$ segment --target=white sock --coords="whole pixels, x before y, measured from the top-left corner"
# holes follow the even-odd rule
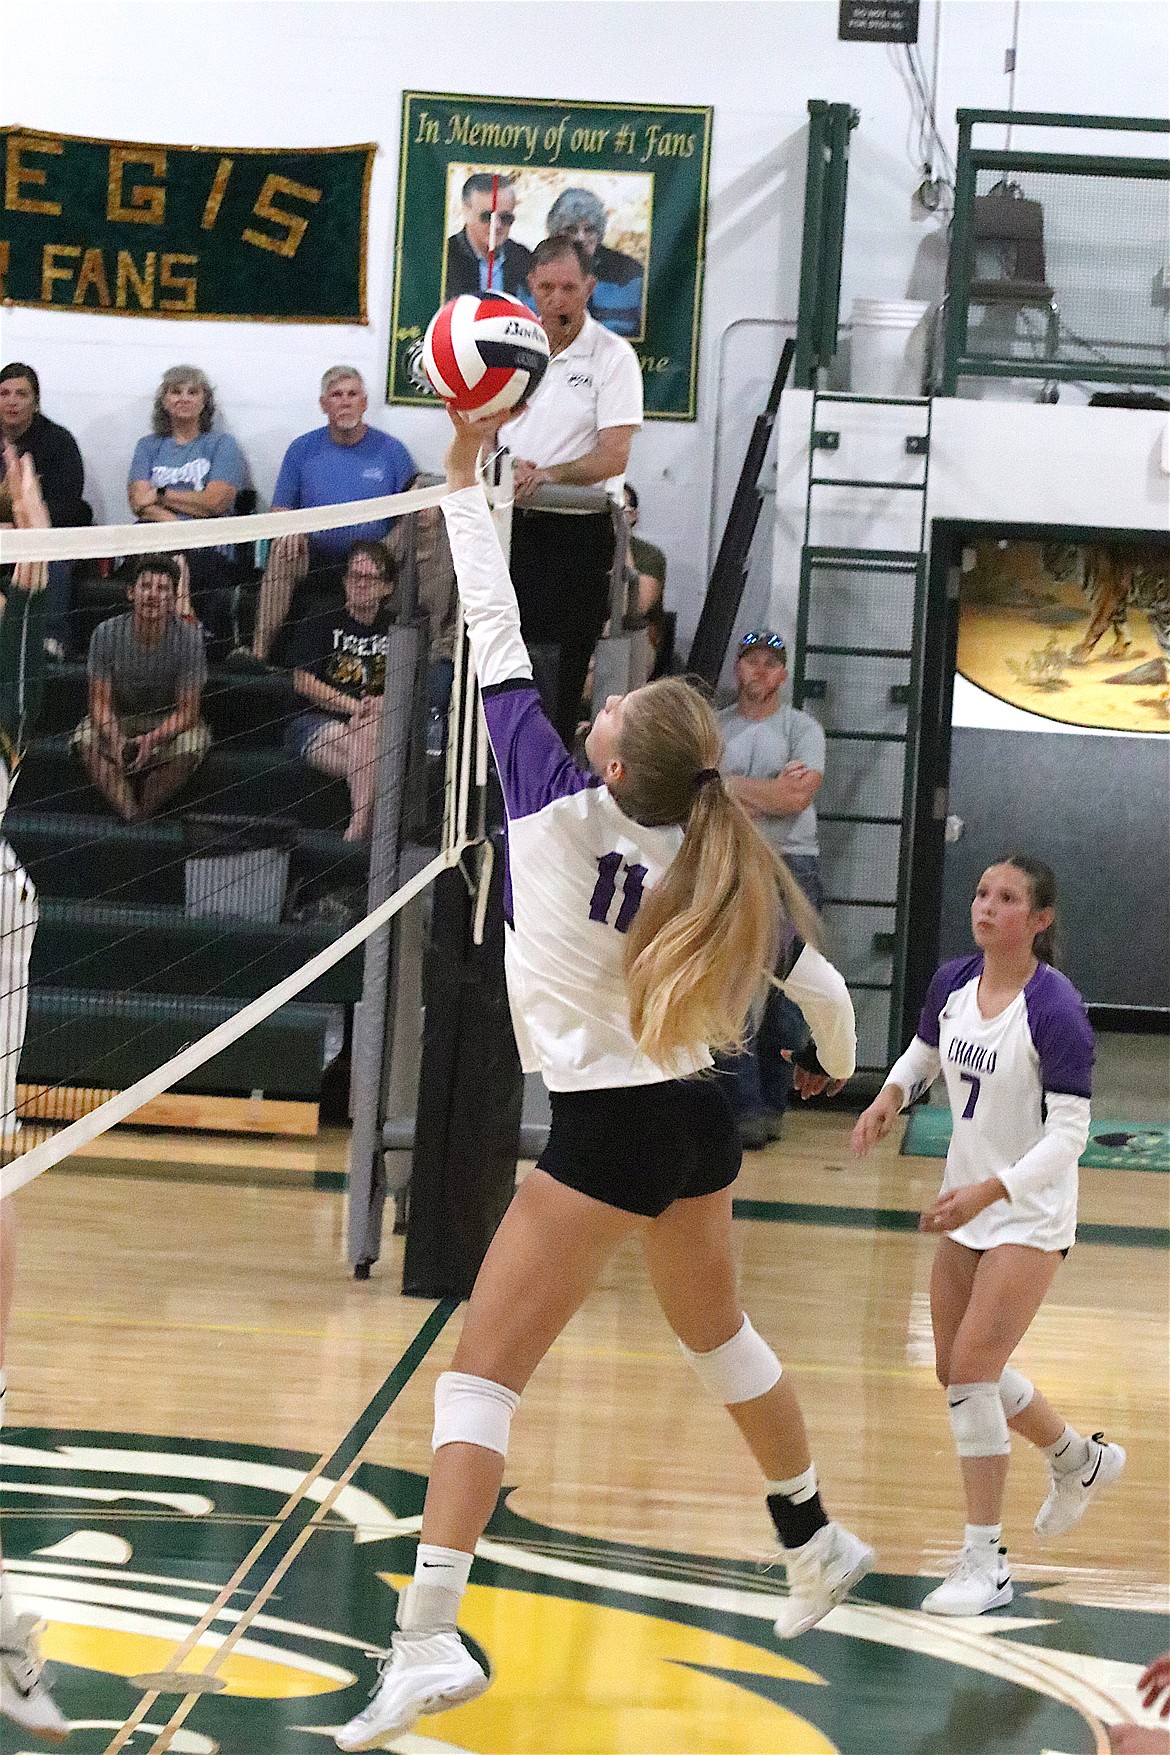
[[[1001,1543],[1002,1525],[998,1523],[986,1526],[968,1524],[965,1526],[964,1547],[971,1550],[997,1554]]]
[[[809,1468],[796,1477],[781,1481],[768,1481],[767,1486],[767,1495],[780,1494],[795,1504],[805,1503],[814,1496],[818,1489],[818,1483],[815,1463],[811,1463]]]
[[[1041,1447],[1055,1473],[1064,1474],[1083,1468],[1089,1460],[1089,1442],[1066,1423],[1061,1435],[1051,1446]]]
[[[413,1582],[401,1592],[398,1604],[397,1621],[400,1631],[423,1634],[455,1628],[462,1599],[468,1584],[473,1557],[471,1553],[419,1542]]]

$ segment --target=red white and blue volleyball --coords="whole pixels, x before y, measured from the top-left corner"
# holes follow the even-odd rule
[[[540,383],[549,360],[548,338],[540,323],[520,300],[506,293],[493,293],[482,297],[466,293],[447,302],[431,321],[424,337],[422,359],[427,379],[437,395],[471,421],[483,420],[514,407],[530,398]]]

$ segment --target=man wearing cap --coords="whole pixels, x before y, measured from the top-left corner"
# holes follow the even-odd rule
[[[819,912],[823,899],[816,816],[813,801],[824,777],[825,732],[814,718],[779,699],[789,674],[784,639],[769,629],[757,629],[743,636],[735,666],[737,700],[718,715],[725,745],[722,770],[729,788],[744,806]],[[800,1011],[776,989],[768,995],[762,1019],[743,1053],[721,1063],[732,1076],[731,1095],[744,1145],[758,1148],[777,1136],[791,1091],[792,1071],[781,1051],[799,1051],[809,1036]]]

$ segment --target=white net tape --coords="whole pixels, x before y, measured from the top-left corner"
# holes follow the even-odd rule
[[[88,559],[224,546],[247,542],[273,541],[288,535],[313,533],[348,525],[364,525],[438,505],[449,491],[444,483],[399,494],[326,507],[160,524],[151,522],[42,530],[0,530],[0,566],[26,561]]]

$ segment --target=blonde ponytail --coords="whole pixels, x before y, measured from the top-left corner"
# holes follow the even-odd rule
[[[816,943],[816,917],[788,870],[758,834],[746,812],[717,776],[722,744],[715,715],[699,693],[679,679],[663,679],[628,696],[623,713],[620,753],[626,773],[614,796],[633,819],[650,825],[683,824],[684,842],[661,883],[647,894],[627,937],[625,952],[632,1032],[641,1051],[668,1070],[697,1047],[734,1048],[742,1042],[747,1012],[775,966],[782,917],[786,916],[803,940]]]

